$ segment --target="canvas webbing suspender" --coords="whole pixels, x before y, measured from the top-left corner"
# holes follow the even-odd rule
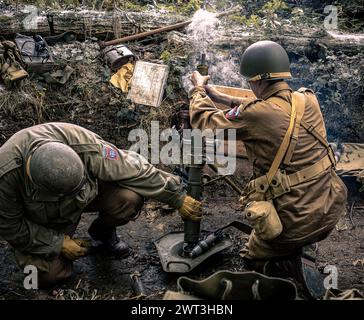
[[[315,129],[315,127],[309,124],[301,118],[301,123],[303,128],[312,135],[326,148],[328,155],[329,158],[333,167],[336,165],[336,160],[332,150],[326,139]],[[291,107],[289,103],[282,99],[278,97],[272,97],[267,100],[271,101],[284,110],[288,113],[290,113]],[[298,94],[304,97],[304,95],[300,93],[296,93]],[[294,148],[292,148],[292,153],[293,155]],[[291,159],[290,157],[288,160],[290,161]],[[284,163],[288,165],[290,163]],[[298,136],[298,131],[297,133],[297,138]],[[297,142],[296,140],[295,145]],[[286,158],[285,160],[287,160],[287,157]],[[288,152],[287,155],[288,157]]]
[[[278,169],[289,146],[291,140],[291,136],[296,118],[297,117],[296,108],[296,102],[297,104],[296,96],[292,94],[292,105],[290,108],[290,123],[282,142],[279,148],[270,168],[266,176],[268,184],[269,186]]]

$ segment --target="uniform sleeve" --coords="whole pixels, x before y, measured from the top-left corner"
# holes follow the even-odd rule
[[[55,256],[60,253],[63,242],[63,234],[60,234],[55,231],[36,224],[25,218],[25,210],[22,204],[22,200],[16,187],[18,182],[14,170],[3,176],[0,180],[0,236],[10,244],[15,249],[23,253],[39,255],[47,257]]]
[[[213,102],[208,96],[204,88],[202,87],[197,87],[191,92],[190,109],[189,108],[191,123],[193,128],[197,128],[201,130],[208,129],[214,130],[217,129],[238,129],[243,132],[246,129],[247,125],[244,112],[246,107],[259,100],[257,99],[246,98],[240,106],[236,106],[228,111],[224,111],[217,108]]]
[[[175,208],[181,208],[185,194],[179,177],[158,169],[147,161],[144,157],[133,151],[121,150],[113,146],[106,143],[102,143],[100,153],[93,153],[88,156],[87,165],[90,173],[95,177],[104,181],[112,181],[116,182],[121,186],[131,190],[139,194],[144,197],[158,200]]]

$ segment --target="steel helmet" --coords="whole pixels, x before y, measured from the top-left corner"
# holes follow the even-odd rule
[[[28,158],[27,165],[27,173],[33,183],[42,189],[57,195],[68,195],[78,193],[86,182],[86,176],[83,162],[75,151],[70,147],[60,142],[46,142],[35,149],[32,155]]]
[[[275,42],[266,40],[264,41],[259,41],[249,46],[243,54],[240,67],[240,73],[249,81],[255,81],[263,79],[277,79],[292,78],[290,71],[290,62],[287,53],[282,46]]]

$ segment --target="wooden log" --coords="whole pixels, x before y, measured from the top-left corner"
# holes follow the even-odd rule
[[[188,21],[181,22],[163,27],[156,29],[133,35],[122,38],[116,39],[103,43],[103,46],[109,46],[118,44],[123,43],[129,41],[141,39],[150,35],[167,32],[180,29],[181,28],[185,27],[190,24],[193,20],[186,20]],[[218,13],[215,15],[218,19],[219,18],[230,15],[235,14],[241,11],[241,8],[242,7],[238,6],[234,8],[224,12]]]
[[[127,12],[116,10],[111,12],[105,11],[97,11],[86,10],[82,11],[54,11],[49,13],[53,15],[54,27],[55,34],[60,34],[67,31],[72,31],[76,33],[80,39],[87,37],[97,37],[102,40],[107,40],[132,35],[151,30],[172,25],[180,22],[184,22],[189,19],[185,16],[170,14],[157,14],[149,11],[141,12]],[[338,35],[332,32],[327,32],[324,30],[312,30],[299,34],[276,30],[271,34],[263,33],[259,30],[252,32],[248,32],[243,28],[234,27],[232,31],[227,25],[227,33],[217,40],[215,46],[223,48],[235,48],[246,47],[252,43],[264,39],[269,39],[278,42],[284,46],[293,45],[297,47],[297,51],[303,51],[311,46],[318,44],[326,46],[327,48],[345,52],[359,52],[362,48],[364,44],[364,35]],[[29,13],[17,12],[9,12],[7,13],[0,13],[0,36],[9,37],[13,37],[16,33],[50,35],[50,30],[45,12],[42,12],[35,16],[36,28],[26,23],[30,16]]]
[[[301,52],[301,53],[310,48],[315,49],[318,44],[334,51],[339,51],[357,53],[361,52],[364,45],[364,34],[349,34],[343,35],[332,32],[328,32],[324,30],[314,30],[309,33],[301,34],[288,34],[282,33],[262,34],[258,32],[250,33],[242,31],[240,34],[238,32],[228,33],[220,38],[213,45],[222,49],[226,48],[233,49],[244,48],[257,41],[270,39],[279,43],[286,48],[290,46],[295,48],[296,53]]]
[[[84,10],[86,11],[59,11],[49,12],[53,15],[54,27],[54,31],[57,35],[67,31],[72,31],[76,33],[79,38],[86,37],[97,37],[103,40],[134,34],[186,20],[186,17],[171,14],[165,15],[162,14],[158,15],[148,12],[125,12],[121,11],[105,12]],[[19,13],[0,13],[0,36],[9,37],[13,37],[16,33],[27,34],[39,34],[44,36],[50,34],[50,30],[47,18],[46,13],[39,13],[34,19],[32,23],[28,21],[31,16],[27,13],[17,12]]]

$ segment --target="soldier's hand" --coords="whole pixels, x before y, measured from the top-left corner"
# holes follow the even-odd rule
[[[77,243],[77,242],[66,235],[64,238],[61,253],[64,257],[70,260],[76,260],[81,257],[86,255],[88,250]]]
[[[194,71],[191,76],[191,81],[195,87],[198,86],[203,86],[207,84],[207,83],[210,78],[210,76],[202,76],[198,71]]]
[[[194,221],[200,221],[202,218],[202,206],[201,202],[196,200],[190,196],[186,196],[184,199],[183,204],[179,209],[179,213],[183,219],[188,219]]]

